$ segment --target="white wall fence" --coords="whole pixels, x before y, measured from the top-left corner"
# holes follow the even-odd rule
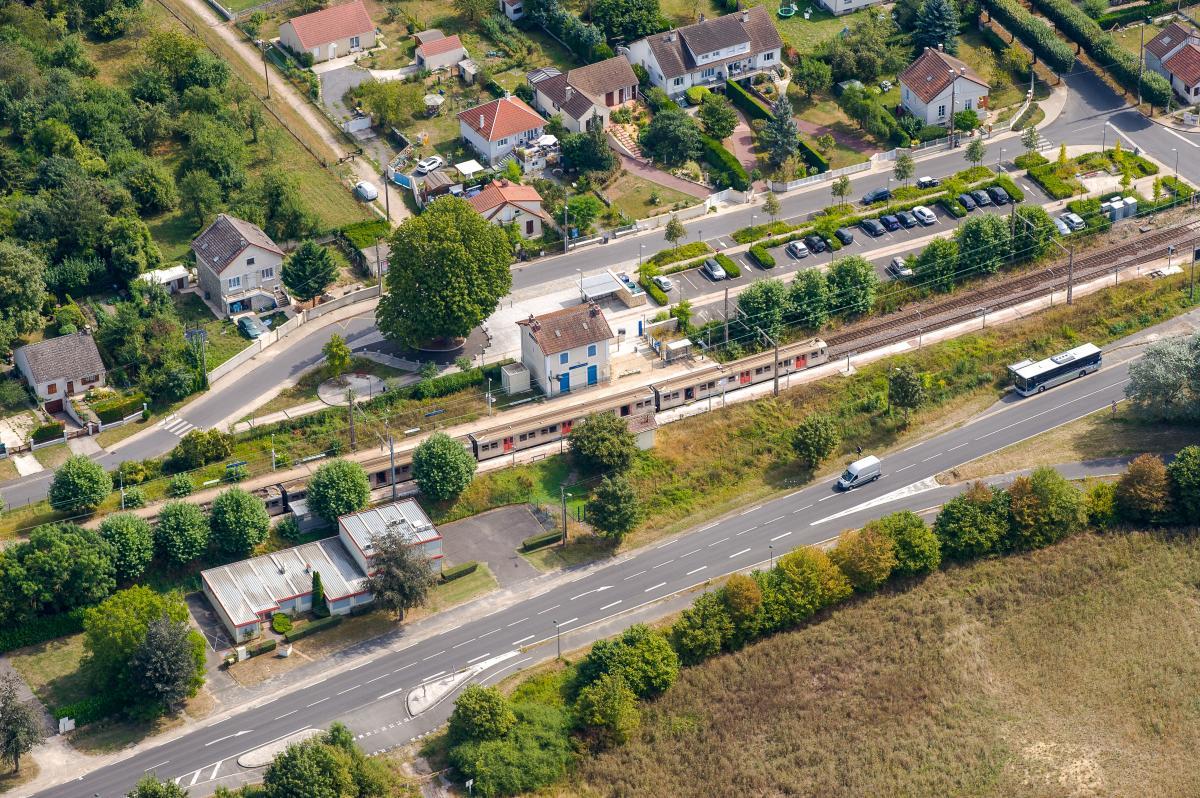
[[[768,186],[774,193],[786,193],[802,187],[832,180],[842,176],[869,170],[872,166],[872,160],[861,163],[787,182],[771,181]]]
[[[96,429],[91,434],[122,426],[132,421],[138,420],[142,417],[147,404],[143,402],[143,409],[130,414],[121,419],[110,422],[96,422],[89,424],[90,428],[94,427]]]

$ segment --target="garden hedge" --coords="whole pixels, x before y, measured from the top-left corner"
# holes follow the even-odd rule
[[[257,644],[247,647],[247,652],[250,657],[255,657],[275,650],[277,646],[277,641],[272,638],[263,641]]]
[[[1054,199],[1065,199],[1075,194],[1075,186],[1057,175],[1057,163],[1047,163],[1041,166],[1030,168],[1027,172],[1028,177]]]
[[[701,86],[692,86],[685,91],[685,95],[688,101],[691,106],[699,106],[702,102],[705,96],[711,93],[707,87]]]
[[[1037,152],[1030,152],[1021,155],[1014,158],[1014,163],[1018,168],[1028,170],[1049,163],[1049,159]]]
[[[1095,20],[1099,26],[1106,30],[1110,30],[1115,26],[1123,26],[1127,24],[1144,20],[1147,16],[1154,18],[1171,14],[1176,11],[1178,6],[1186,7],[1196,4],[1199,0],[1177,0],[1177,2],[1158,2],[1127,7],[1101,15]]]
[[[750,186],[751,182],[748,174],[736,157],[717,140],[707,136],[702,136],[705,160],[712,169],[710,176],[718,188],[731,187],[739,191],[746,191]]]
[[[1017,0],[982,0],[982,4],[999,23],[1031,50],[1035,57],[1039,59],[1056,72],[1065,72],[1071,69],[1075,60],[1075,54],[1070,46],[1056,35],[1053,29],[1043,21],[1035,17]]]
[[[343,616],[339,615],[332,615],[314,620],[300,627],[294,629],[285,635],[285,641],[292,643],[311,635],[317,632],[337,625],[342,622]]]
[[[741,270],[739,265],[731,258],[723,254],[716,254],[715,259],[731,279],[735,279],[741,276]]]
[[[769,108],[735,82],[731,80],[726,82],[726,94],[733,104],[745,113],[752,119],[760,119],[767,121],[773,118],[773,114]]]
[[[522,543],[521,551],[528,552],[560,542],[562,539],[562,532],[558,531],[530,537],[525,539]]]
[[[115,692],[110,691],[97,693],[73,703],[58,706],[53,709],[53,714],[56,719],[67,717],[74,719],[77,728],[115,715],[122,711],[125,707]]]
[[[141,410],[146,399],[145,395],[139,392],[126,396],[120,396],[96,402],[90,405],[92,410],[102,423],[112,423]]]
[[[351,223],[341,228],[341,232],[354,249],[364,249],[373,245],[379,239],[388,235],[391,229],[388,221],[383,219],[375,219]]]
[[[812,146],[801,137],[798,140],[798,151],[802,159],[810,167],[816,169],[818,173],[824,173],[830,170],[830,162]]]
[[[18,625],[6,625],[0,631],[0,654],[83,631],[83,618],[84,608],[78,608],[69,612],[33,618]]]
[[[657,304],[661,306],[669,304],[669,299],[665,293],[654,284],[651,278],[643,277],[639,279],[639,283],[646,292]]]
[[[449,582],[466,576],[475,572],[478,568],[478,562],[474,561],[470,561],[442,570],[441,577],[442,582]]]
[[[65,427],[63,422],[53,421],[48,423],[40,425],[34,429],[31,435],[31,440],[35,443],[42,443],[62,437]]]
[[[773,268],[776,264],[775,259],[762,244],[755,244],[749,248],[749,254],[762,268],[767,269]]]

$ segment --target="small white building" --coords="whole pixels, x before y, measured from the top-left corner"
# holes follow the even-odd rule
[[[1195,104],[1200,101],[1200,31],[1174,21],[1146,44],[1144,50],[1146,66],[1169,80],[1177,96],[1186,104]]]
[[[438,34],[440,38],[423,37],[415,50],[415,58],[417,65],[423,69],[432,70],[450,67],[469,57],[468,52],[457,35],[445,36],[438,31],[427,31],[426,34]]]
[[[599,306],[594,303],[587,303],[519,321],[521,332],[522,363],[529,371],[532,381],[548,396],[553,396],[586,386],[596,385],[611,379],[610,348],[615,337]]]
[[[521,235],[526,238],[537,238],[542,235],[543,225],[549,223],[549,217],[542,207],[542,198],[533,186],[511,183],[505,179],[498,179],[489,184],[479,193],[467,200],[479,214],[494,224],[502,226],[515,223]]]
[[[62,412],[64,398],[104,385],[106,371],[94,339],[87,329],[75,333],[59,336],[23,346],[14,351],[14,361],[17,369],[45,405],[46,412]]]
[[[509,19],[515,21],[521,19],[524,15],[523,4],[523,0],[499,0],[499,8]]]
[[[368,574],[371,570],[371,561],[375,554],[374,545],[375,538],[391,530],[399,532],[410,546],[418,546],[429,561],[442,560],[442,536],[418,504],[412,498],[343,516],[338,519],[338,536],[359,567]]]
[[[836,16],[845,15],[866,7],[884,2],[884,0],[817,0],[818,4],[825,9]]]
[[[161,285],[168,293],[175,294],[186,290],[190,282],[190,271],[180,263],[169,267],[145,272],[139,275],[135,280],[151,285]]]
[[[315,62],[319,63],[374,47],[376,43],[376,28],[361,0],[355,0],[349,3],[334,6],[311,13],[295,17],[281,24],[279,28],[279,42],[296,54],[309,53]]]
[[[536,140],[543,135],[545,120],[519,98],[507,96],[459,113],[460,134],[484,160],[488,165],[496,165],[516,147]]]
[[[675,98],[693,86],[714,87],[731,80],[742,80],[764,71],[773,70],[780,65],[783,43],[765,6],[754,7],[712,19],[703,19],[692,25],[655,34],[629,44],[627,58],[646,69],[651,83]]]
[[[906,110],[927,125],[948,125],[953,114],[969,109],[978,111],[981,117],[985,115],[989,92],[989,85],[964,62],[938,49],[927,48],[899,76],[901,91],[901,103]]]
[[[197,281],[205,299],[220,308],[225,316],[248,311],[259,311],[289,304],[281,283],[281,270],[284,253],[264,231],[253,223],[220,213],[216,220],[193,241],[191,246],[197,265]]]

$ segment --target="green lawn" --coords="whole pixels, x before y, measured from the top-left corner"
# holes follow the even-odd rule
[[[638,176],[625,172],[603,192],[612,200],[614,206],[629,218],[640,219],[664,213],[679,203],[686,207],[697,204],[699,200],[691,195],[658,185]],[[652,194],[657,194],[658,202],[654,204],[651,200]]]
[[[304,373],[296,385],[287,388],[253,412],[256,417],[302,405],[318,399],[317,390],[320,383],[326,379],[324,367],[317,367]],[[384,365],[363,357],[356,357],[351,360],[350,372],[370,374],[385,379],[398,377],[410,373]]]
[[[1148,42],[1162,30],[1166,27],[1167,23],[1160,23],[1156,22],[1148,26],[1142,25],[1130,26],[1120,31],[1112,33],[1113,38],[1126,50],[1136,56],[1140,53],[1142,42],[1143,30],[1144,28],[1144,41]]]
[[[177,311],[181,321],[187,329],[203,328],[207,333],[206,356],[207,369],[211,370],[243,350],[251,343],[231,321],[216,318],[206,304],[196,294],[184,294],[174,296]]]
[[[8,655],[14,667],[38,697],[51,709],[89,697],[90,690],[79,672],[79,665],[84,653],[83,634],[75,634],[15,651]]]

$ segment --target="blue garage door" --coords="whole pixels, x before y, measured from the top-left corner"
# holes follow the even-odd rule
[[[565,393],[570,391],[570,376],[568,371],[559,376],[559,388],[560,392]]]
[[[594,365],[589,365],[587,369],[587,385],[595,385],[598,381],[598,368]]]

